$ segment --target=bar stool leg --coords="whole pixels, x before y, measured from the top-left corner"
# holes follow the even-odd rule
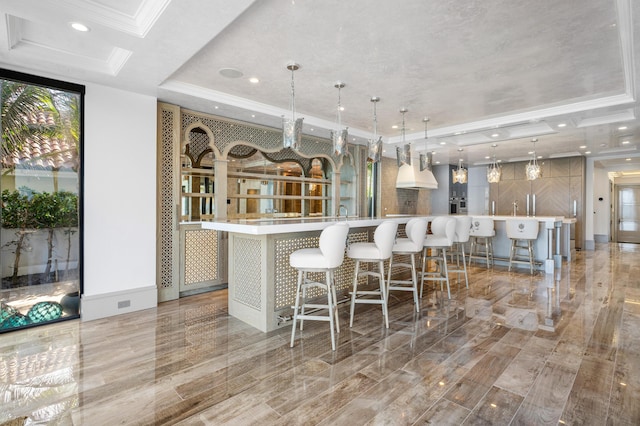
[[[299,303],[301,287],[302,282],[303,278],[303,274],[302,270],[298,270],[298,278],[296,294],[295,301],[293,322],[291,338],[290,347],[294,346],[295,335],[298,316]]]
[[[442,256],[443,254],[442,266],[447,286],[448,294],[448,298],[451,299],[450,286],[447,263],[446,254],[446,249],[442,247]],[[441,290],[442,288],[442,283],[441,285]]]
[[[415,257],[415,253],[412,253],[411,256],[412,271],[410,272],[412,273],[413,289],[414,303],[416,308],[416,312],[420,312],[418,295],[417,284],[416,263]]]
[[[340,332],[339,317],[337,306],[336,284],[334,271],[332,271],[334,270],[330,271],[331,275],[331,289],[333,297],[335,320],[336,330],[338,333]]]
[[[334,319],[334,308],[335,308],[332,295],[331,286],[331,275],[329,271],[325,271],[325,277],[327,288],[327,301],[329,317],[332,350],[336,351],[335,350],[335,342]]]
[[[350,312],[350,327],[352,327],[353,323],[355,304],[356,295],[358,282],[358,278],[360,262],[359,260],[356,260],[355,265],[354,278],[353,285],[353,289],[351,297]]]
[[[380,290],[382,301],[382,307],[385,323],[386,328],[389,328],[388,315],[387,304],[387,300],[386,296],[387,292],[385,284],[384,271],[384,261],[381,260],[379,263],[379,269],[380,275],[379,282]]]

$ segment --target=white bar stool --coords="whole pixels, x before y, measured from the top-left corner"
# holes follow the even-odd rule
[[[440,282],[441,290],[443,292],[443,283],[447,282],[448,298],[451,298],[447,260],[447,255],[446,251],[451,248],[455,237],[456,219],[452,217],[444,216],[440,216],[433,219],[431,223],[431,234],[428,234],[423,243],[423,251],[420,298],[423,295],[424,281],[431,281]],[[431,272],[425,271],[429,259],[437,260],[438,266],[435,272]],[[427,256],[427,250],[431,250],[431,255]]]
[[[422,250],[428,224],[427,218],[412,218],[407,223],[405,227],[405,232],[408,238],[397,238],[392,250],[392,254],[389,261],[387,284],[387,293],[386,298],[389,299],[389,292],[392,290],[405,291],[413,291],[414,295],[414,302],[417,313],[419,311],[418,287],[415,255],[420,253]],[[411,280],[391,280],[392,268],[410,268],[411,272]],[[394,255],[406,255],[410,256],[411,264],[405,263],[393,263]]]
[[[485,259],[487,268],[493,265],[493,238],[495,235],[494,221],[492,218],[478,217],[474,217],[472,220],[472,227],[470,233],[470,243],[469,265],[471,265],[472,259]]]
[[[374,242],[362,242],[351,244],[347,250],[347,256],[355,260],[355,268],[353,286],[353,290],[351,294],[350,317],[350,327],[352,327],[356,303],[369,304],[381,304],[386,327],[389,328],[388,318],[384,266],[384,261],[391,257],[397,229],[397,223],[393,221],[385,221],[378,225],[374,233]],[[379,282],[379,290],[358,290],[358,279],[362,276],[372,276],[378,278]],[[360,266],[361,262],[378,263],[378,271],[360,271]],[[367,297],[358,298],[358,296],[379,296],[379,299],[374,299]]]
[[[290,346],[293,347],[297,322],[300,318],[300,330],[303,330],[303,320],[329,321],[331,329],[331,340],[332,350],[335,350],[335,343],[334,326],[339,333],[339,321],[337,307],[334,272],[343,262],[349,225],[345,222],[330,225],[321,232],[318,248],[307,248],[294,251],[290,256],[290,266],[298,270],[298,277]],[[327,304],[307,303],[306,298],[306,292],[308,287],[319,287],[327,290]],[[325,272],[325,283],[312,281],[307,278],[308,272]],[[328,315],[305,314],[305,308],[317,309],[328,309]]]
[[[453,269],[449,268],[449,274],[454,273],[458,274],[458,283],[459,281],[459,274],[464,274],[466,288],[469,288],[469,284],[466,261],[465,248],[465,244],[470,240],[470,232],[472,224],[472,218],[469,216],[455,216],[456,223],[455,234],[451,250],[452,264]],[[460,257],[462,257],[462,265],[460,261]],[[453,259],[455,255],[455,264]]]
[[[533,241],[537,239],[539,228],[539,224],[537,219],[508,219],[506,222],[506,229],[507,237],[511,239],[511,245],[509,265],[508,271],[511,271],[512,263],[519,263],[528,264],[530,268],[530,273],[533,274],[534,268],[533,245]],[[522,254],[525,249],[527,254]]]

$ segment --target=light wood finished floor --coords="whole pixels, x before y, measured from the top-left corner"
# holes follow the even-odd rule
[[[327,323],[307,322],[293,349],[289,348],[290,325],[266,335],[227,315],[226,290],[160,304],[158,308],[91,322],[72,321],[0,335],[0,423],[24,416],[28,424],[118,425],[319,424],[327,425],[426,424],[540,425],[545,424],[640,425],[640,245],[600,244],[595,251],[581,252],[561,276],[538,274],[532,279],[524,269],[509,274],[503,266],[490,271],[474,265],[469,290],[454,288],[455,302],[434,305],[434,292],[426,294],[420,314],[414,312],[410,293],[393,293],[390,302],[390,328],[385,330],[379,305],[358,305],[354,328],[348,328],[348,305],[340,305],[341,331],[336,352],[331,351]]]

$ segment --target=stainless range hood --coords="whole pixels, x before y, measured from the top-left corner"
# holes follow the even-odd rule
[[[431,170],[427,168],[421,172],[418,165],[403,164],[403,165],[399,167],[396,183],[396,188],[409,189],[438,189],[438,184]]]

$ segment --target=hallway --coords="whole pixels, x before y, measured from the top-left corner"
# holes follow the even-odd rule
[[[26,416],[26,424],[99,425],[329,424],[497,424],[541,424],[640,425],[640,246],[629,244],[597,244],[595,251],[579,252],[562,276],[529,275],[522,269],[509,273],[503,265],[488,271],[481,265],[471,267],[470,289],[452,287],[454,302],[442,304],[430,289],[422,300],[421,313],[415,313],[410,293],[391,293],[389,309],[390,329],[385,329],[379,307],[358,306],[353,329],[348,329],[348,305],[340,305],[341,330],[336,351],[332,352],[326,323],[309,322],[297,336],[295,348],[289,348],[290,325],[266,335],[227,315],[227,291],[203,294],[160,304],[159,308],[88,322],[72,321],[0,335],[0,423]]]

